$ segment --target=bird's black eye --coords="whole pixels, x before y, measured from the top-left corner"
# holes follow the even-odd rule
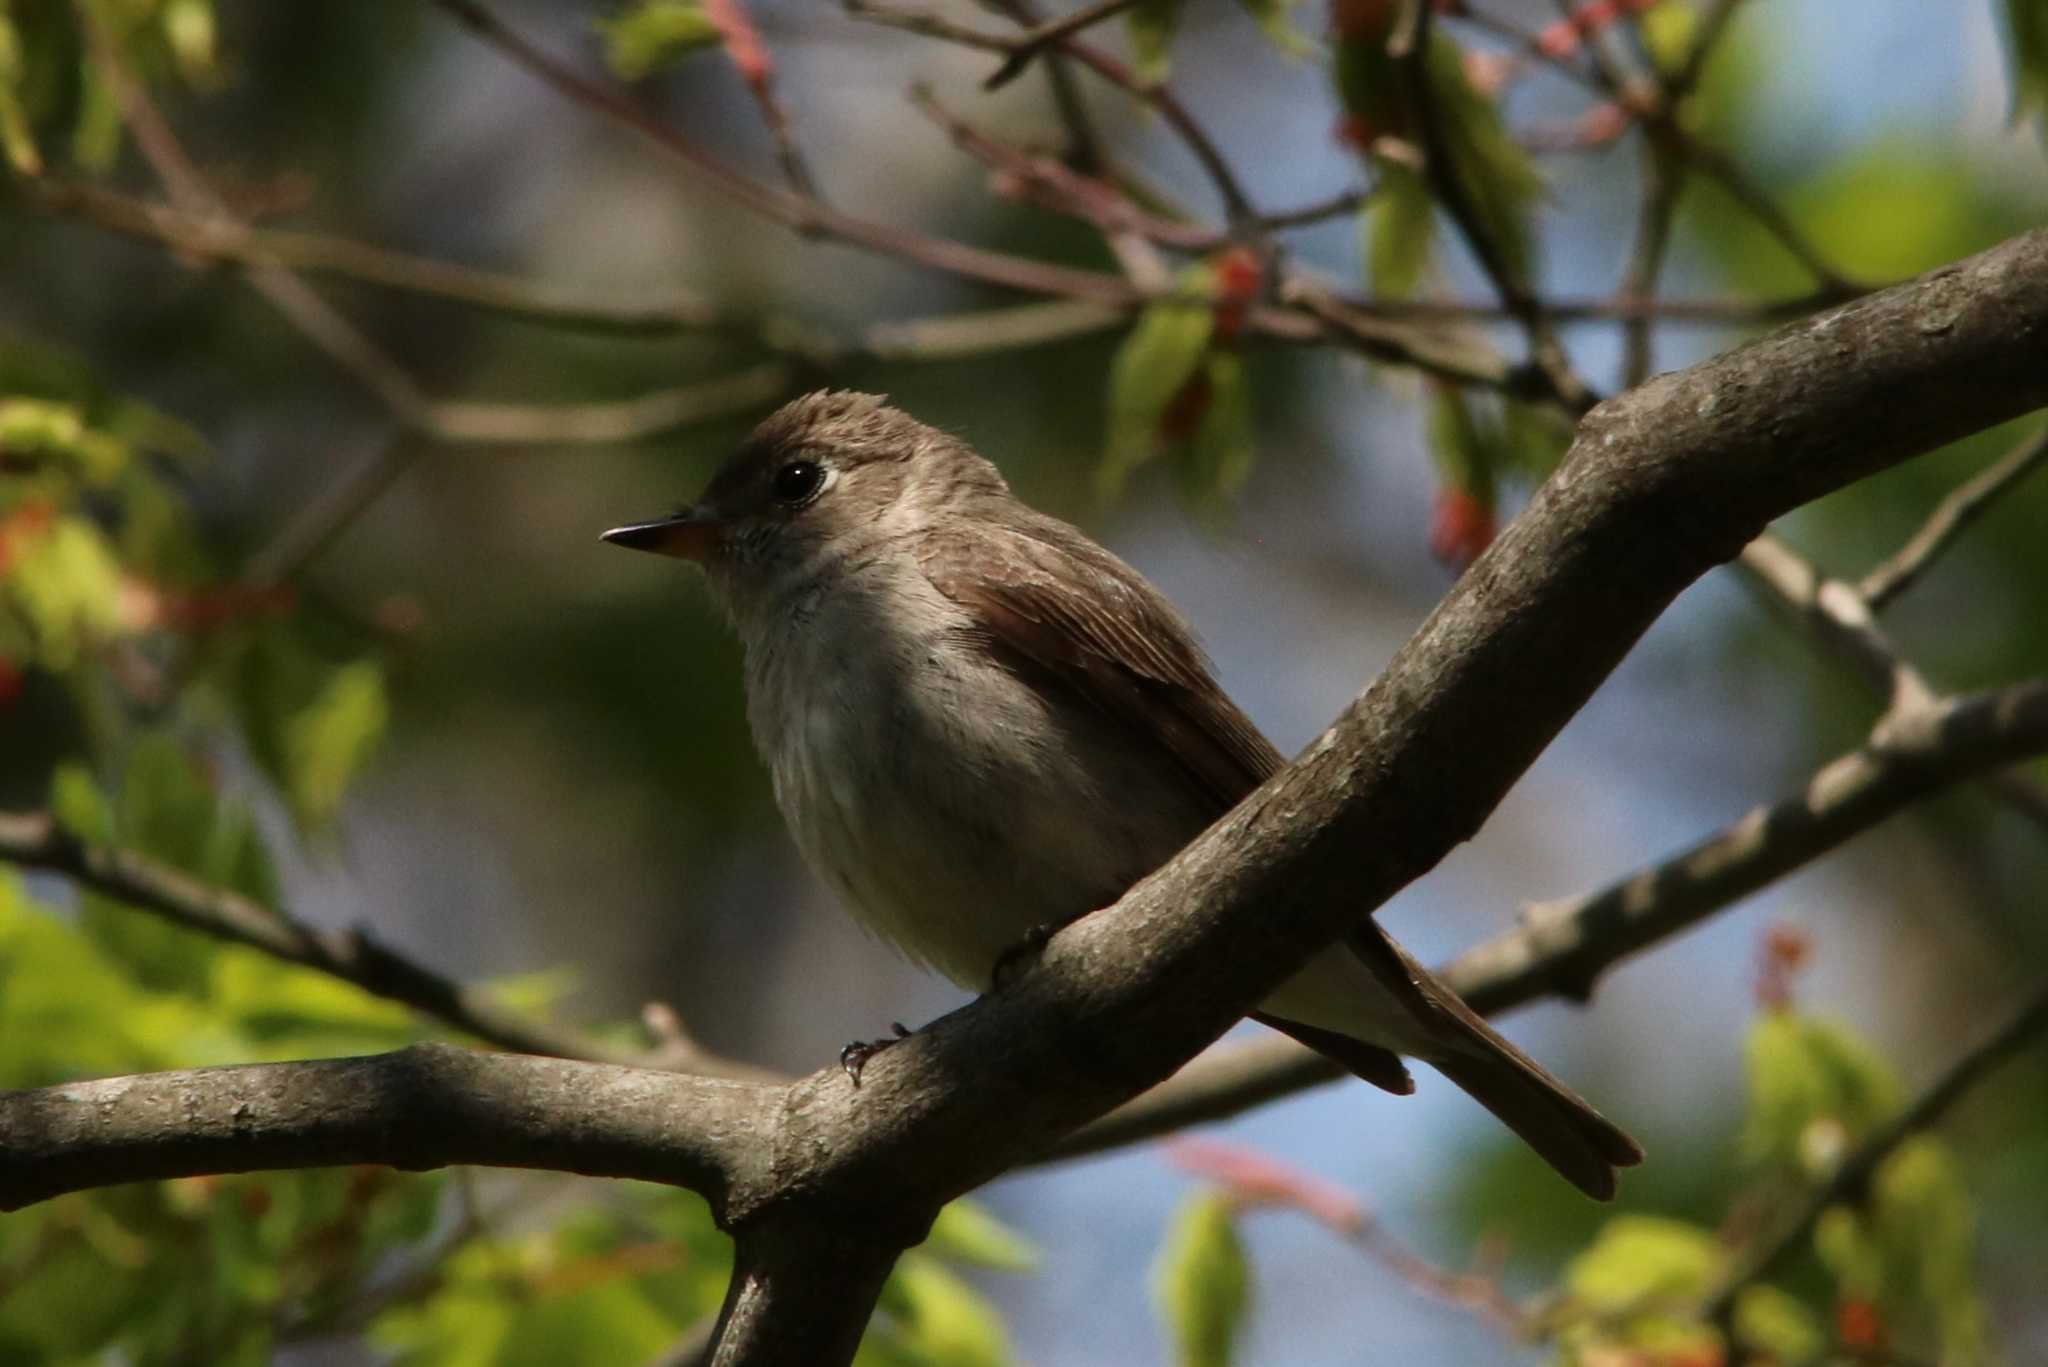
[[[793,505],[802,503],[815,495],[823,484],[825,473],[824,468],[814,462],[799,460],[784,464],[774,474],[772,484],[773,496],[780,502]]]

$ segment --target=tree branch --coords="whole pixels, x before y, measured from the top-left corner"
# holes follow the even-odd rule
[[[662,1182],[696,1189],[717,1207],[729,1185],[750,1177],[767,1147],[779,1089],[756,1084],[577,1061],[476,1053],[447,1045],[423,1044],[383,1055],[304,1062],[195,1069],[0,1093],[0,1210],[11,1210],[70,1191],[175,1176],[363,1163],[418,1170],[460,1163],[543,1169]]]

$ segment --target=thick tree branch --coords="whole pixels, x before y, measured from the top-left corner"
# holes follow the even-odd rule
[[[779,1089],[756,1084],[577,1061],[476,1053],[446,1045],[424,1044],[384,1055],[305,1062],[211,1068],[84,1082],[0,1095],[0,1211],[13,1209],[69,1191],[181,1175],[364,1163],[423,1169],[459,1163],[544,1169],[672,1183],[700,1191],[716,1204],[730,1184],[749,1180],[767,1145]]]

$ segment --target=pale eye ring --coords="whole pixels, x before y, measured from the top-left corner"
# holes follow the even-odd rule
[[[808,460],[794,460],[784,464],[772,475],[771,488],[776,501],[788,505],[801,504],[816,496],[825,484],[826,472],[823,466]]]

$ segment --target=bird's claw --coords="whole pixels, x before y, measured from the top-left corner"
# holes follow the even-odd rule
[[[839,1055],[839,1062],[854,1087],[860,1086],[862,1073],[867,1063],[875,1056],[913,1033],[899,1022],[891,1022],[894,1037],[871,1041],[851,1041],[843,1047]]]

